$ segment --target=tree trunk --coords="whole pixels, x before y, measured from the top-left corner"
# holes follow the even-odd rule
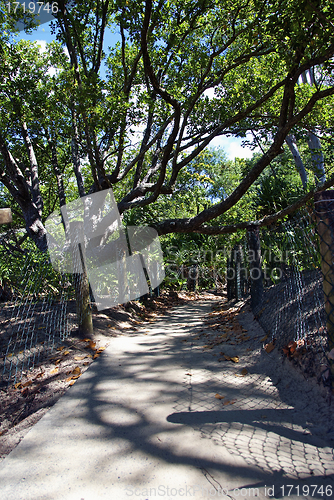
[[[321,186],[326,180],[326,175],[324,165],[324,159],[320,139],[311,132],[309,132],[308,135],[309,138],[308,143],[311,153],[313,166],[313,170],[316,178],[316,182],[317,186]]]
[[[75,109],[73,103],[72,108],[72,139],[71,144],[72,160],[74,172],[76,177],[79,195],[81,197],[85,196],[85,192],[83,179],[82,175],[79,154],[78,139],[78,134],[77,117]]]
[[[292,154],[298,171],[302,182],[303,188],[305,189],[307,185],[307,174],[301,157],[297,146],[296,140],[294,135],[290,134],[285,139],[288,146]]]

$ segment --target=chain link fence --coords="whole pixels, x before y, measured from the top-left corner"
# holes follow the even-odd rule
[[[306,210],[297,214],[289,221],[275,224],[267,228],[250,227],[247,233],[233,250],[228,263],[227,276],[227,287],[228,299],[236,299],[249,295],[252,308],[255,317],[267,334],[267,344],[271,343],[286,356],[300,366],[307,377],[315,376],[326,385],[332,385],[330,350],[334,345],[330,345],[331,334],[334,340],[334,243],[333,232],[334,224],[328,218],[319,218],[319,212]]]
[[[21,379],[23,374],[54,352],[60,342],[68,337],[76,321],[73,287],[68,275],[56,273],[49,262],[47,254],[43,254],[32,248],[32,244],[27,244],[24,251],[17,250],[9,243],[8,235],[2,234],[0,244],[0,381],[1,387],[5,388],[10,384],[15,384]]]

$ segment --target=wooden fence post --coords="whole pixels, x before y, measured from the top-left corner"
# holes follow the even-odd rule
[[[315,212],[317,220],[317,230],[320,242],[321,266],[323,277],[323,288],[325,304],[326,322],[328,345],[330,351],[334,350],[334,190],[330,190],[320,192],[315,194],[314,199]],[[331,373],[332,389],[334,389],[334,364],[333,359],[330,359],[330,369]]]
[[[1,208],[0,211],[0,224],[7,224],[12,222],[12,216],[11,209],[9,208]]]
[[[262,304],[263,296],[263,278],[261,264],[261,249],[259,232],[259,228],[255,226],[249,226],[247,229],[247,235],[249,254],[248,254],[250,274],[250,279],[251,287],[250,285],[251,299],[251,306],[253,310],[258,307]]]
[[[73,264],[76,271],[73,276],[75,292],[77,317],[79,328],[79,335],[86,336],[93,334],[93,329],[92,312],[90,302],[90,294],[88,277],[85,262],[85,249],[82,236],[83,228],[83,222],[72,222],[70,225],[70,231],[72,242],[72,252]],[[82,272],[78,272],[81,268]]]

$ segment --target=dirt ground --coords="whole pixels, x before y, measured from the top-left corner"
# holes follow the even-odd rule
[[[173,293],[154,300],[147,308],[136,302],[99,313],[94,313],[94,334],[88,339],[81,339],[75,332],[63,342],[58,345],[54,353],[40,364],[27,372],[20,382],[0,390],[0,460],[4,458],[22,439],[29,430],[56,402],[76,381],[80,376],[99,356],[108,345],[112,336],[127,335],[144,323],[154,322],[157,316],[164,314],[172,308],[189,300],[210,300],[213,304],[213,311],[203,319],[203,333],[195,341],[216,356],[219,363],[238,363],[240,354],[259,357],[260,350],[263,355],[261,363],[277,378],[277,382],[288,395],[291,390],[291,399],[295,397],[296,386],[309,393],[313,391],[323,414],[324,427],[320,430],[330,439],[332,433],[334,439],[334,424],[328,415],[333,410],[328,391],[318,385],[315,380],[308,381],[287,358],[282,364],[282,356],[266,338],[261,328],[250,312],[250,306],[244,301],[234,304],[226,304],[226,298],[208,293],[200,295],[183,293],[178,295]],[[259,335],[248,335],[249,331],[258,331]]]

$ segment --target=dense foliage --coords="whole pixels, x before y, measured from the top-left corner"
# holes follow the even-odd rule
[[[9,14],[4,1],[0,2],[2,30],[1,38],[0,135],[0,171],[2,184],[1,205],[12,205],[17,224],[22,225],[22,218],[30,236],[41,250],[45,249],[44,221],[49,214],[67,201],[94,191],[112,187],[125,223],[143,223],[155,226],[161,235],[172,235],[164,239],[164,245],[174,244],[176,233],[192,233],[188,240],[195,246],[204,239],[193,234],[230,234],[254,221],[285,209],[287,213],[305,200],[316,183],[312,171],[312,156],[307,149],[307,134],[311,132],[319,136],[326,150],[327,187],[332,185],[331,168],[332,148],[330,142],[333,126],[333,6],[331,2],[317,0],[225,1],[193,0],[99,1],[72,3],[60,2],[53,26],[55,40],[43,51],[36,45],[14,37],[15,23],[21,13]],[[222,152],[210,149],[210,142],[219,136],[236,135],[249,142],[250,132],[253,146],[261,146],[262,150],[250,160],[227,161]],[[310,174],[306,188],[301,185],[291,154],[284,144],[286,137],[294,133]],[[110,31],[116,32],[120,41],[108,48],[104,40]],[[313,74],[313,85],[301,83],[307,73]]]

